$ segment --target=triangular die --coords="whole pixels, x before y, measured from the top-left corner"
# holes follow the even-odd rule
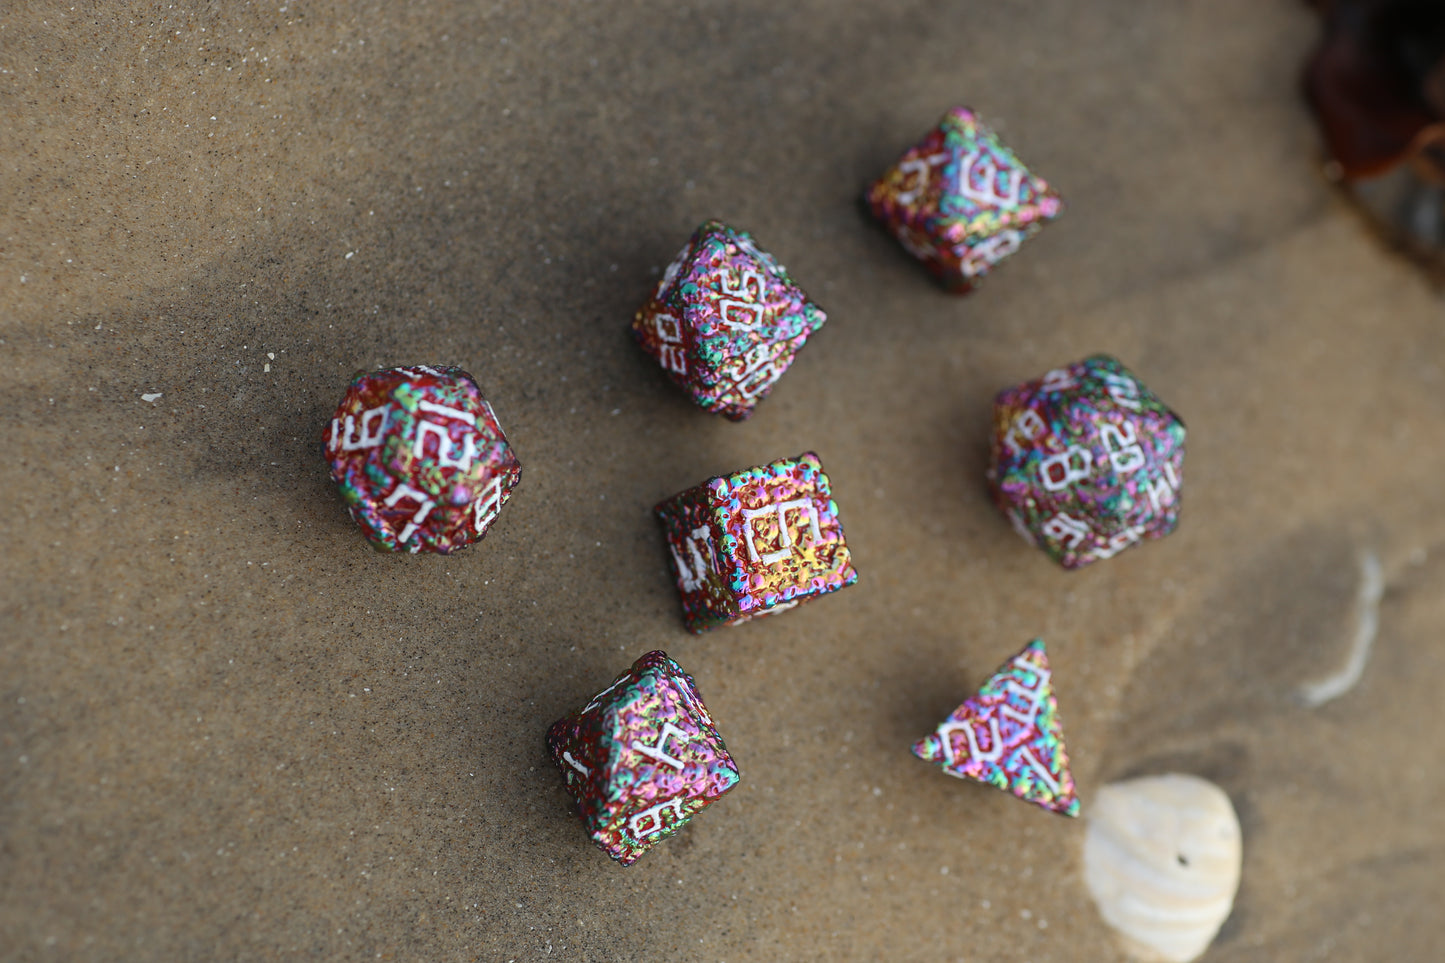
[[[913,745],[913,752],[922,759],[938,764],[949,774],[988,783],[1052,811],[1076,817],[1080,807],[1070,773],[1044,641],[1036,639],[1006,663],[983,685],[978,694],[964,702],[936,731]]]

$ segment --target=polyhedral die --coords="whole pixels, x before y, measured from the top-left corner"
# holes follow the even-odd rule
[[[701,407],[734,420],[746,419],[793,362],[795,354],[827,317],[794,282],[784,267],[757,246],[751,235],[716,221],[704,222],[666,270],[651,297],[637,312],[631,328],[638,342]]]
[[[630,865],[654,844],[678,831],[693,816],[737,784],[740,775],[691,677],[660,650],[646,654],[581,709],[552,724],[546,742],[591,837],[609,855],[624,865]]]
[[[1013,152],[967,107],[952,107],[933,130],[867,189],[864,199],[875,217],[950,290],[967,293],[975,283],[1061,211],[1061,200],[1046,182],[1029,172]]]
[[[694,633],[790,609],[802,602],[853,584],[857,580],[828,478],[816,454],[808,453],[711,479],[660,504],[654,510],[663,523],[672,566],[682,600],[687,628]]]
[[[351,514],[373,545],[380,550],[447,553],[483,538],[520,477],[520,467],[489,404],[470,375],[459,368],[421,365],[358,373],[325,431],[324,450],[336,485]]]
[[[1184,422],[1117,360],[1106,355],[1096,355],[998,393],[994,406],[994,428],[988,479],[995,502],[1025,539],[1038,546],[1069,570],[1110,557],[1146,538],[1159,538],[1172,532],[1178,523],[1183,472],[1185,429]]]
[[[915,744],[911,750],[921,759],[940,765],[948,774],[987,783],[1046,809],[1068,816],[1077,816],[1080,809],[1063,740],[1052,683],[1052,676],[1043,640],[1034,640],[1005,664],[981,687],[978,694],[965,701],[932,733]]]

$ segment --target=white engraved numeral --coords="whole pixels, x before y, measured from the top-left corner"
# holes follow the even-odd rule
[[[980,147],[964,156],[960,163],[957,184],[957,193],[980,204],[1012,210],[1018,207],[1023,193],[1024,173],[1017,169],[1008,169],[1005,175],[1005,183],[1001,191],[999,185],[1000,168],[991,155]]]
[[[653,324],[659,343],[659,360],[666,369],[678,374],[687,374],[687,368],[682,343],[681,323],[669,313],[661,312],[653,316]]]
[[[476,425],[476,416],[466,411],[424,400],[417,403],[420,409],[458,420],[473,426]]]
[[[897,192],[896,199],[898,204],[909,206],[914,204],[927,188],[930,178],[930,168],[944,165],[949,157],[945,151],[924,157],[910,158],[901,162],[897,167],[902,175],[914,175],[916,179],[911,189]]]
[[[378,446],[382,443],[389,404],[370,409],[361,414],[359,427],[352,415],[346,415],[341,426],[340,436],[341,450],[346,451],[364,450]],[[337,435],[338,424],[333,419],[333,440]]]
[[[1112,536],[1105,544],[1094,551],[1093,555],[1094,559],[1107,559],[1139,541],[1145,531],[1142,526],[1133,526]]]
[[[1022,447],[1019,443],[1020,439],[1027,441],[1033,441],[1043,436],[1046,430],[1046,426],[1041,416],[1033,410],[1024,410],[1015,419],[1004,438],[1004,444],[1014,456],[1022,453]]]
[[[735,385],[737,391],[745,399],[751,401],[764,392],[780,377],[788,362],[788,356],[786,352],[774,359],[773,354],[773,346],[764,342],[756,345],[744,357],[745,368]]]
[[[1046,537],[1062,543],[1065,549],[1074,549],[1093,532],[1086,522],[1074,518],[1060,511],[1041,527],[1041,533]]]
[[[683,770],[685,763],[680,759],[667,753],[665,748],[669,737],[675,737],[683,743],[689,742],[689,736],[670,722],[663,725],[655,746],[649,746],[637,740],[632,741],[630,745],[631,749],[660,763],[668,765],[679,771]]]
[[[399,543],[406,543],[435,506],[435,502],[423,493],[404,483],[399,483],[383,502],[387,508],[394,507],[403,500],[415,501],[419,506],[398,537]],[[420,549],[419,543],[410,550],[414,552]]]
[[[1003,230],[968,249],[960,264],[961,270],[965,277],[972,278],[982,275],[993,265],[1017,251],[1021,246],[1024,236],[1022,232],[1015,230]]]
[[[1156,512],[1175,502],[1180,486],[1178,477],[1171,462],[1165,461],[1163,465],[1163,478],[1156,477],[1148,479],[1145,484],[1146,489],[1153,507]]]
[[[1048,491],[1056,492],[1067,488],[1074,482],[1090,475],[1090,454],[1087,449],[1077,446],[1071,446],[1066,452],[1055,454],[1041,461],[1038,469],[1042,483]]]
[[[499,514],[502,502],[502,475],[495,476],[478,496],[472,506],[474,530],[479,534],[483,533]]]
[[[710,531],[706,526],[698,526],[683,540],[688,555],[685,559],[669,539],[669,545],[681,582],[682,591],[687,592],[697,591],[712,574],[712,547]]]
[[[630,816],[628,820],[628,829],[636,839],[641,840],[644,836],[663,830],[662,812],[671,807],[675,820],[683,819],[682,807],[683,797],[679,796],[662,802]]]
[[[801,511],[807,516],[810,534],[814,543],[821,541],[821,533],[816,509],[809,498],[800,498],[761,508],[743,510],[744,530],[750,560],[770,565],[787,558],[791,555],[795,544],[787,520],[787,511]],[[779,531],[779,548],[775,551],[759,554],[755,541],[754,519],[776,515]]]
[[[1131,378],[1112,372],[1105,371],[1100,373],[1100,377],[1107,387],[1109,395],[1119,405],[1135,411],[1141,410],[1139,387],[1138,383]]]
[[[1077,385],[1077,381],[1067,369],[1053,369],[1045,374],[1040,387],[1042,391],[1059,392],[1073,388]]]
[[[900,225],[895,231],[896,236],[902,246],[915,257],[921,260],[929,260],[935,258],[935,251],[929,246],[927,237],[905,225]]]
[[[1134,425],[1127,421],[1117,426],[1105,423],[1099,426],[1100,435],[1108,452],[1108,460],[1117,474],[1123,475],[1131,474],[1144,466],[1146,459],[1143,449],[1138,440]]]
[[[437,439],[437,456],[439,466],[445,468],[458,468],[464,471],[470,468],[473,459],[477,454],[474,433],[467,432],[460,443],[453,448],[448,430],[446,426],[424,419],[418,422],[412,450],[413,456],[419,458],[424,456],[427,435],[435,435]]]
[[[569,751],[564,751],[562,755],[563,761],[572,767],[584,777],[590,777],[590,769],[575,759]]]
[[[968,743],[970,760],[977,760],[985,763],[996,762],[1002,758],[1004,748],[997,718],[992,716],[987,719],[988,750],[981,749],[975,725],[983,721],[973,719],[950,722],[939,728],[946,764],[953,765],[956,759],[951,736],[955,732],[962,731]]]
[[[725,296],[718,301],[718,311],[723,323],[738,330],[755,331],[760,327],[764,314],[764,306],[760,303],[765,289],[763,276],[752,269],[744,268],[739,271],[735,284],[730,274],[725,272],[720,283],[720,291]]]
[[[1040,781],[1044,783],[1052,793],[1059,793],[1060,785],[1037,758],[1033,754],[1031,747],[1026,745],[1020,749],[1019,756],[1033,771]]]

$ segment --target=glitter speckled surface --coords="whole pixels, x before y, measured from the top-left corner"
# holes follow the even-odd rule
[[[685,623],[693,633],[791,609],[799,603],[856,583],[858,576],[849,552],[829,480],[817,455],[811,452],[715,478],[659,504],[654,510],[663,524],[673,572],[683,604]]]
[[[736,421],[747,418],[793,362],[796,353],[827,317],[801,290],[778,260],[759,247],[751,235],[714,220],[703,223],[668,267],[649,300],[637,311],[631,328],[637,341],[701,407]]]
[[[548,747],[595,843],[624,866],[633,863],[653,845],[680,830],[687,821],[736,785],[740,775],[690,675],[659,650],[646,654],[580,710],[557,721],[546,734]]]
[[[914,744],[913,753],[925,761],[937,763],[950,775],[981,781],[1052,811],[1069,816],[1078,816],[1080,809],[1064,743],[1045,644],[1042,640],[1034,640],[990,677],[977,694],[961,704],[935,732]]]
[[[961,106],[950,109],[932,131],[868,188],[864,198],[876,218],[949,289],[964,294],[999,261],[1017,251],[1024,241],[1061,212],[1060,198],[1045,181],[1031,173],[970,108]]]
[[[1095,355],[999,393],[994,402],[991,460],[987,475],[996,503],[1025,539],[1039,546],[1064,567],[1072,569],[1113,556],[1146,538],[1159,538],[1174,531],[1179,521],[1186,428],[1180,418],[1115,358]]]
[[[358,373],[325,431],[324,447],[334,481],[352,516],[375,547],[388,551],[448,553],[481,539],[502,509],[522,472],[492,410],[471,375],[459,368],[421,365]]]
[[[1045,637],[1085,818],[1098,786],[1141,772],[1198,772],[1244,802],[1245,884],[1207,963],[1433,961],[1442,942],[1445,771],[1422,747],[1445,745],[1445,487],[1445,333],[1440,300],[1367,232],[1315,175],[1318,135],[1297,88],[1319,21],[1304,2],[761,3],[515,2],[17,3],[0,15],[0,354],[5,357],[0,576],[0,957],[81,963],[223,960],[828,963],[925,960],[1127,963],[1079,878],[1083,826],[922,763],[908,751],[1029,638]],[[1014,535],[984,486],[995,392],[1102,349],[1120,357],[1189,422],[1186,507],[1176,534],[1068,574]],[[454,363],[476,375],[524,465],[524,479],[482,543],[446,556],[371,552],[334,492],[320,441],[353,372],[411,360]],[[810,449],[822,454],[862,579],[836,596],[723,633],[687,634],[653,504],[712,475]],[[590,842],[541,734],[654,648],[693,673],[744,780],[626,871]],[[712,215],[755,232],[831,316],[747,424],[698,410],[624,329],[691,230]],[[1066,193],[1068,210],[966,299],[950,298],[855,201],[861,190],[960,98],[975,104],[1022,159]],[[1316,710],[1289,697],[1347,664],[1361,551],[1380,558],[1379,637],[1355,687]]]

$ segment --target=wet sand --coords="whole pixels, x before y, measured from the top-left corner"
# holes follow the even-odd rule
[[[1296,71],[1317,29],[1303,5],[1286,3],[770,4],[352,4],[278,0],[266,6],[20,3],[0,17],[0,400],[7,415],[0,579],[0,957],[9,960],[1124,960],[1079,875],[1084,827],[919,763],[907,749],[1031,637],[1046,638],[1080,796],[1122,776],[1185,770],[1217,781],[1239,809],[1246,851],[1240,898],[1208,961],[1428,959],[1438,953],[1445,838],[1438,689],[1445,674],[1445,309],[1409,266],[1383,250],[1312,172],[1317,140],[1297,96]],[[1178,533],[1074,574],[1022,543],[986,499],[982,478],[993,393],[1096,350],[1116,354],[1188,421],[1185,508]],[[354,369],[409,362],[458,364],[476,374],[524,464],[522,483],[485,542],[451,558],[370,553],[332,491],[318,448],[323,427]],[[776,618],[695,638],[684,632],[652,504],[707,476],[811,449],[824,459],[861,577],[858,586]],[[693,673],[744,776],[740,787],[630,869],[616,867],[586,839],[542,744],[546,726],[656,647]],[[631,343],[624,326],[662,267],[707,216],[753,231],[830,315],[752,421],[734,425],[695,410]],[[970,298],[946,296],[858,208],[860,189],[956,101],[975,105],[1066,199],[1066,212]],[[1357,683],[1317,707],[1303,693],[1351,665],[1363,559],[1374,556],[1384,580],[1377,632]]]

